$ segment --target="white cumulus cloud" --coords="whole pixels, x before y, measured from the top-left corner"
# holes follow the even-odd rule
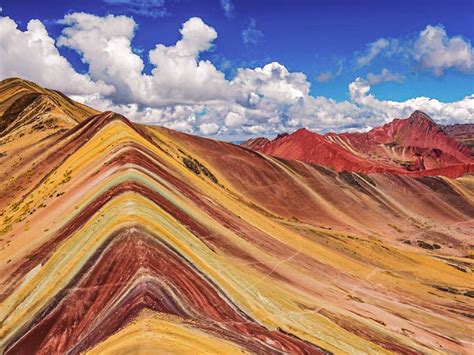
[[[356,104],[364,112],[369,113],[375,117],[380,117],[386,122],[396,118],[408,117],[414,110],[422,110],[439,122],[443,123],[464,122],[474,122],[474,95],[470,95],[458,101],[447,103],[435,99],[424,97],[418,97],[399,102],[388,100],[380,100],[370,93],[371,86],[367,80],[360,78],[356,78],[349,86],[349,90],[352,102]]]
[[[216,123],[212,122],[208,122],[210,123],[201,123],[199,127],[201,133],[205,135],[212,135],[218,132],[219,128],[219,127]]]
[[[138,27],[132,17],[110,15],[102,17],[84,13],[70,13],[62,21],[64,28],[57,42],[50,36],[40,21],[32,20],[25,31],[18,30],[15,21],[0,16],[0,78],[19,76],[65,92],[73,98],[98,109],[116,111],[138,122],[161,125],[189,133],[239,140],[258,135],[271,135],[304,127],[319,131],[365,130],[398,117],[407,117],[413,110],[422,109],[440,122],[474,122],[474,96],[468,96],[460,101],[447,103],[429,98],[421,97],[399,102],[379,99],[371,93],[371,86],[383,81],[403,79],[398,74],[385,70],[377,74],[369,73],[366,79],[357,77],[348,87],[350,99],[338,102],[328,97],[310,95],[310,83],[304,73],[291,71],[281,63],[273,62],[254,68],[237,68],[235,76],[230,80],[209,60],[200,59],[202,53],[211,49],[218,35],[215,29],[196,16],[185,21],[180,30],[180,39],[172,45],[157,44],[146,53],[140,54],[133,49],[133,40]],[[89,70],[86,74],[78,73],[68,61],[56,50],[59,45],[76,51]],[[370,48],[372,52],[365,60],[370,61],[391,45],[389,41]],[[152,65],[151,72],[144,72],[145,63]],[[340,73],[341,65],[334,74]]]
[[[445,69],[452,68],[456,69],[462,72],[474,73],[474,50],[470,42],[459,36],[449,37],[442,26],[434,26],[428,25],[420,34],[413,48],[413,56],[422,69],[431,70],[435,76],[439,76],[443,74]]]
[[[42,85],[63,91],[67,94],[87,94],[91,93],[110,94],[114,91],[114,87],[106,84],[99,80],[94,82],[90,76],[77,73],[65,57],[61,56],[55,45],[55,41],[51,38],[42,22],[38,20],[30,20],[25,31],[21,31],[13,20],[8,17],[0,17],[0,77],[6,77],[17,76],[27,78]]]
[[[184,23],[180,31],[182,38],[173,46],[158,45],[148,53],[149,61],[155,67],[149,75],[143,74],[144,63],[142,58],[132,50],[132,40],[135,34],[136,25],[134,19],[124,16],[116,16],[110,15],[103,17],[82,13],[74,13],[66,16],[63,22],[66,26],[57,44],[76,50],[82,57],[83,61],[89,64],[91,77],[113,85],[118,90],[114,100],[121,102],[132,102],[143,105],[157,105],[187,103],[192,103],[226,97],[232,90],[228,86],[223,73],[217,70],[211,61],[197,60],[199,53],[209,49],[217,36],[216,31],[198,18],[191,18]]]
[[[84,13],[73,13],[65,16],[62,22],[66,27],[58,41],[58,45],[71,48],[79,53],[83,61],[89,65],[89,74],[95,80],[101,80],[115,87],[116,91],[115,98],[117,102],[134,101],[141,104],[141,99],[146,93],[146,84],[141,75],[144,65],[143,60],[133,52],[131,41],[134,36],[136,25],[134,19],[124,16],[116,16],[110,15],[102,17]]]
[[[474,49],[470,41],[459,36],[449,37],[443,26],[439,25],[435,26],[429,25],[423,30],[413,39],[406,39],[402,40],[382,38],[368,44],[366,51],[356,57],[356,69],[369,65],[374,59],[380,56],[391,57],[398,55],[415,65],[418,69],[423,70],[430,71],[436,76],[442,75],[446,69],[452,68],[461,72],[472,74],[474,73]]]
[[[236,112],[230,111],[226,116],[225,121],[225,125],[228,127],[239,127],[246,123],[247,119],[241,114]]]
[[[207,50],[212,46],[212,42],[217,38],[217,33],[213,28],[207,25],[199,18],[192,18],[184,23],[180,31],[182,38],[173,46],[167,47],[160,44],[153,50],[149,52],[150,61],[156,68],[152,70],[151,85],[152,83],[151,101],[155,103],[166,102],[177,102],[193,103],[227,98],[232,94],[232,90],[223,73],[217,70],[215,66],[208,60],[197,60],[199,53]]]

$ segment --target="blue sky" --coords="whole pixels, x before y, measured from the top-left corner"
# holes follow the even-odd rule
[[[39,7],[38,1],[4,0],[0,2],[4,13],[22,22],[23,27],[32,17],[44,20],[52,34],[59,34],[62,27],[53,23],[69,12],[82,11],[100,15],[111,14],[124,14],[133,16],[140,26],[134,41],[134,47],[148,51],[157,43],[172,44],[180,37],[177,28],[190,17],[199,16],[220,34],[215,43],[215,53],[210,54],[232,62],[237,66],[246,65],[262,65],[270,61],[282,62],[289,70],[304,72],[312,83],[312,93],[341,100],[347,98],[347,86],[355,75],[364,75],[369,72],[379,71],[388,66],[393,71],[406,73],[405,84],[385,83],[372,90],[382,99],[404,100],[414,96],[428,96],[447,101],[458,100],[474,91],[474,78],[452,70],[440,77],[418,73],[408,65],[404,65],[395,60],[377,60],[372,67],[354,71],[354,53],[365,50],[366,44],[383,37],[412,39],[424,26],[442,24],[450,35],[461,35],[473,42],[474,36],[474,2],[470,0],[434,1],[424,0],[410,1],[350,0],[286,1],[282,0],[234,1],[232,15],[227,17],[218,0],[197,1],[189,0],[169,0],[157,1],[156,10],[165,10],[162,16],[150,17],[135,13],[125,5],[112,5],[104,1],[68,1],[44,0]],[[256,44],[246,44],[242,41],[242,33],[253,20],[262,35]],[[319,83],[314,79],[320,71],[336,71],[340,60],[344,61],[343,74],[327,83]],[[79,58],[66,50],[61,51],[80,69],[81,65]]]
[[[217,37],[209,48],[198,54],[198,60],[209,60],[229,81],[235,78],[238,68],[262,67],[271,62],[281,63],[290,73],[303,72],[309,85],[311,97],[321,96],[341,102],[351,99],[348,87],[358,77],[365,79],[374,78],[385,69],[389,74],[384,82],[370,81],[370,92],[379,100],[403,101],[423,96],[446,102],[458,101],[474,93],[473,69],[464,60],[452,59],[448,53],[441,70],[433,64],[415,58],[413,47],[423,30],[429,25],[445,31],[447,40],[459,36],[471,50],[474,37],[474,0],[435,1],[419,0],[414,1],[346,0],[302,1],[264,0],[254,1],[220,0],[197,1],[187,0],[143,0],[63,1],[43,0],[39,6],[37,1],[13,0],[1,0],[2,15],[10,17],[23,32],[31,19],[40,19],[52,39],[57,40],[66,26],[61,20],[67,14],[82,12],[95,15],[101,18],[109,14],[133,17],[136,27],[131,43],[134,52],[142,57],[145,66],[142,74],[150,74],[155,66],[147,60],[147,53],[158,44],[173,46],[181,37],[179,30],[188,19],[196,16],[216,31]],[[79,50],[71,46],[57,46],[59,52],[77,72],[88,75],[90,63],[85,60]],[[371,44],[382,38],[390,43],[366,65],[357,67],[357,59],[367,54]]]

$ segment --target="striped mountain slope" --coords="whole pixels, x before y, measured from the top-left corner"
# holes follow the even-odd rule
[[[33,130],[19,138],[18,128],[10,129],[0,136],[0,275],[0,352],[8,354],[48,354],[164,352],[173,353],[291,353],[310,354],[333,353],[469,353],[473,345],[472,237],[474,228],[474,178],[469,174],[456,179],[375,174],[338,173],[327,168],[270,157],[239,146],[180,133],[165,128],[140,125],[112,112],[98,113],[65,99],[50,114],[62,119],[55,127]],[[2,102],[16,102],[8,96],[23,89],[11,87],[0,95]],[[20,127],[16,119],[24,120],[24,109],[7,125]],[[34,118],[43,119],[44,112],[31,116],[34,125]]]

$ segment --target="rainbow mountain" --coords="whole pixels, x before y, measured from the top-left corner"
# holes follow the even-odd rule
[[[335,353],[469,353],[473,346],[474,289],[472,285],[474,213],[474,177],[467,173],[457,178],[392,174],[338,172],[327,167],[273,157],[236,145],[189,135],[161,127],[137,124],[113,112],[99,112],[71,100],[60,93],[14,77],[0,82],[0,353],[11,354],[226,353],[324,354]]]

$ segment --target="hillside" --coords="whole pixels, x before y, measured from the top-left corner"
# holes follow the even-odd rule
[[[471,155],[474,155],[474,124],[455,124],[443,126],[443,130],[445,131],[447,135],[459,141],[464,145],[471,149]]]
[[[375,128],[366,133],[331,133],[320,135],[305,129],[301,129],[291,134],[278,137],[271,141],[264,141],[258,138],[244,143],[243,146],[273,156],[326,166],[339,171],[374,173],[381,173],[386,172],[414,176],[433,176],[442,175],[454,178],[474,171],[474,157],[469,148],[454,136],[450,136],[443,127],[436,124],[431,118],[419,111],[415,111],[411,116],[405,119],[397,119],[383,126]],[[257,146],[254,142],[260,142]]]
[[[271,353],[320,354],[335,353],[468,353],[473,345],[472,237],[474,229],[474,177],[468,174],[458,178],[340,172],[305,162],[277,158],[231,144],[189,135],[165,128],[137,124],[113,112],[98,113],[49,90],[18,80],[1,82],[2,112],[19,112],[0,116],[4,129],[0,137],[0,352],[7,354],[181,352],[192,350],[202,353]],[[283,141],[296,136],[300,141],[323,142],[316,150],[340,155],[352,164],[353,156],[342,154],[340,145],[303,130],[278,139]],[[50,111],[37,101],[17,103],[30,90],[55,103]],[[53,125],[33,129],[34,124],[53,118]],[[380,161],[380,166],[392,166],[390,162]]]

